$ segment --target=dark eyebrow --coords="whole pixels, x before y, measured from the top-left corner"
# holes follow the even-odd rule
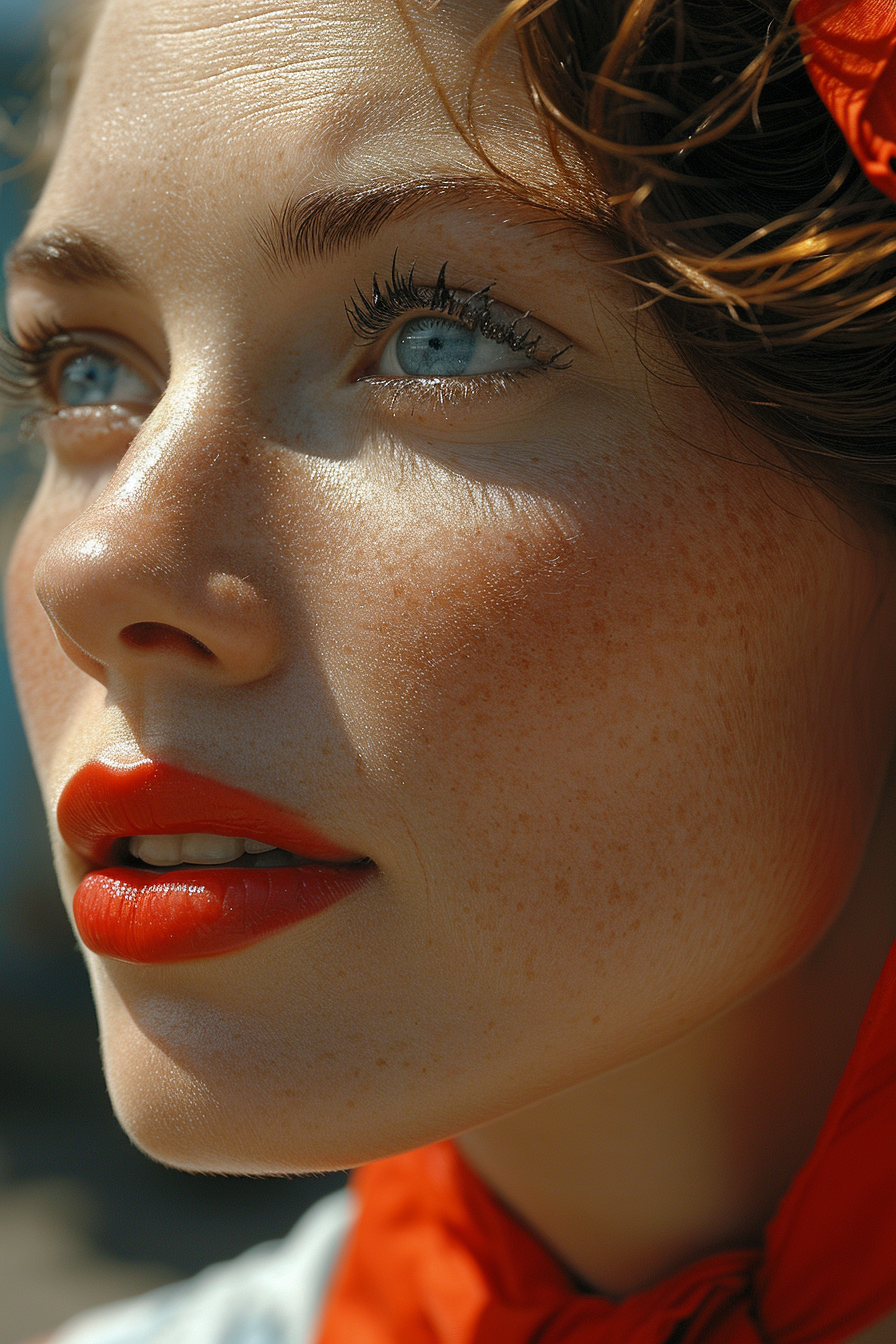
[[[391,220],[406,218],[435,206],[471,204],[512,208],[516,222],[554,222],[595,231],[595,224],[560,206],[541,204],[497,178],[471,176],[455,178],[428,178],[356,188],[327,189],[291,198],[255,226],[257,240],[268,266],[277,272],[318,259],[323,260],[370,239]],[[78,284],[113,284],[135,291],[142,287],[127,265],[109,246],[77,229],[61,227],[13,245],[6,259],[7,279],[32,276]]]
[[[15,244],[7,255],[5,266],[7,279],[32,276],[72,283],[105,284],[112,283],[134,291],[140,286],[123,261],[106,245],[78,230],[59,228]]]
[[[434,206],[461,205],[500,206],[514,210],[515,222],[551,222],[583,227],[582,218],[558,205],[539,204],[519,190],[492,177],[468,176],[455,178],[426,178],[395,183],[383,183],[356,189],[330,189],[290,198],[283,206],[272,213],[255,228],[258,240],[269,266],[278,271],[313,261],[329,259],[339,252],[365,243],[392,220],[408,218]]]

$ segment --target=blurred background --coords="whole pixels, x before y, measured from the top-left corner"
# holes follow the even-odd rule
[[[49,856],[45,824],[16,708],[4,647],[0,643],[0,1344],[13,1344],[52,1329],[76,1311],[185,1276],[260,1241],[284,1235],[309,1203],[343,1182],[341,1177],[264,1180],[190,1175],[162,1168],[139,1153],[120,1130],[108,1104],[99,1062],[96,1025],[84,968],[60,904]],[[44,21],[40,0],[0,0],[0,248],[4,253],[23,226],[35,186],[21,167],[33,133]],[[20,443],[14,416],[0,420],[0,556],[3,560],[41,468],[36,448]]]

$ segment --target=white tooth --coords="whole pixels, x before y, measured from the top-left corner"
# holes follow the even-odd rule
[[[269,852],[278,847],[255,840],[245,839],[243,843],[246,853],[251,854],[259,854]]]
[[[244,841],[235,837],[196,833],[192,833],[182,836],[183,844],[182,853],[183,861],[191,863],[209,863],[213,864],[230,862],[242,856],[244,849]]]
[[[129,849],[131,854],[146,863],[157,866],[171,866],[179,864],[182,860],[182,835],[144,835],[132,837],[129,842]]]

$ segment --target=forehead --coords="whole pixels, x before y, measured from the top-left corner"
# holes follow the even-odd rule
[[[257,219],[259,202],[306,191],[484,167],[453,125],[435,83],[456,107],[464,108],[473,70],[474,40],[497,11],[488,0],[445,0],[435,9],[413,7],[405,14],[396,0],[311,0],[289,5],[272,0],[176,0],[108,0],[96,29],[62,147],[29,233],[63,219],[103,231],[111,210],[118,224],[151,237],[161,224],[168,238],[182,214],[213,238],[225,218],[230,227]],[[543,156],[542,140],[511,54],[505,53],[486,83],[481,118],[502,140],[530,158]]]

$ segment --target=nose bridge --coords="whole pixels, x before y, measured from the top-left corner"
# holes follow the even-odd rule
[[[35,576],[37,593],[67,654],[92,674],[105,681],[112,670],[129,676],[161,669],[224,682],[252,681],[273,671],[281,654],[281,617],[272,585],[269,545],[255,522],[262,508],[260,470],[247,433],[210,417],[181,410],[154,424],[151,416],[101,494],[57,536],[38,564]]]

